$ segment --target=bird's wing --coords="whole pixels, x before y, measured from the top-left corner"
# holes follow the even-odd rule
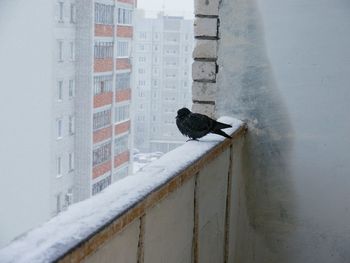
[[[213,124],[213,120],[208,117],[205,115],[195,113],[191,113],[184,121],[184,125],[193,131],[198,132],[209,132]]]

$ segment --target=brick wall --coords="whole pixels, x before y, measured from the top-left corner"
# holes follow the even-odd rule
[[[194,62],[192,66],[192,76],[193,80],[192,93],[193,105],[192,109],[196,112],[200,112],[214,117],[215,111],[215,95],[217,87],[216,80],[216,76],[218,72],[217,59],[217,47],[219,36],[219,25],[218,20],[220,0],[195,0],[195,11],[194,34],[196,40],[196,44],[193,53]]]
[[[116,92],[116,102],[119,102],[129,100],[131,99],[131,89],[124,89],[126,90],[121,90]]]
[[[111,168],[112,162],[110,161],[103,163],[97,166],[93,167],[93,176],[92,174],[93,179],[95,179],[100,176],[111,170]]]
[[[121,134],[127,132],[130,128],[130,121],[128,121],[115,125],[115,135]]]
[[[116,33],[118,37],[132,38],[133,36],[133,27],[131,26],[124,26],[118,25],[117,28]]]
[[[113,26],[111,25],[105,25],[99,24],[95,24],[95,36],[104,37],[113,37]]]
[[[126,151],[122,153],[116,156],[115,155],[114,162],[114,167],[116,168],[129,161],[129,151]]]
[[[104,93],[98,94],[94,96],[94,108],[96,108],[107,105],[111,104],[113,99],[113,93],[111,92],[108,92]]]
[[[113,69],[113,59],[95,59],[94,62],[94,72],[105,72],[112,71]]]
[[[134,4],[134,1],[136,4],[136,0],[119,0],[116,2],[123,3]]]
[[[97,143],[101,141],[105,140],[112,137],[112,126],[108,127],[107,127],[94,132],[93,135],[93,143]]]
[[[117,59],[116,60],[116,69],[119,70],[127,69],[131,69],[131,65],[130,60],[129,58],[119,58]]]

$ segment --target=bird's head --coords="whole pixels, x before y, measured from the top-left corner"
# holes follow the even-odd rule
[[[181,118],[185,117],[191,113],[191,111],[187,108],[184,107],[184,108],[179,109],[177,112],[177,118]]]

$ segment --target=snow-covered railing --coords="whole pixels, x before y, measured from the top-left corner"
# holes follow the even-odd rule
[[[196,262],[222,262],[232,256],[228,249],[233,240],[235,216],[229,211],[234,211],[237,202],[232,198],[235,187],[232,179],[240,173],[240,159],[246,126],[240,121],[227,117],[221,117],[220,121],[232,124],[233,128],[224,130],[234,138],[230,140],[214,135],[209,135],[197,141],[189,141],[182,146],[166,154],[137,173],[121,180],[94,197],[71,206],[65,211],[41,226],[31,231],[0,250],[0,262],[82,262],[188,262],[192,259]]]

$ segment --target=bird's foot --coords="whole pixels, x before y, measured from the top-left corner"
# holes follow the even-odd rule
[[[198,141],[200,140],[193,138],[188,139],[186,142],[191,141]]]

